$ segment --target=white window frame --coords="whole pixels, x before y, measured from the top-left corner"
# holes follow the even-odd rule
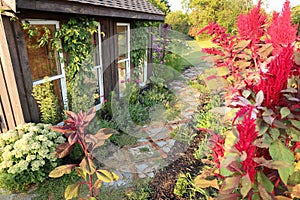
[[[93,70],[97,70],[98,75],[99,79],[97,80],[99,85],[99,90],[100,102],[97,106],[96,104],[95,107],[97,111],[100,110],[101,107],[104,102],[104,91],[103,70],[102,53],[102,48],[101,31],[101,25],[99,21],[98,23],[98,35],[97,33],[98,38],[98,42],[99,60],[99,65],[94,66]]]
[[[67,88],[66,85],[66,78],[65,74],[63,58],[63,54],[62,52],[58,52],[59,57],[59,61],[61,73],[60,75],[51,76],[51,77],[47,80],[52,81],[60,79],[61,90],[62,98],[65,110],[68,110]],[[60,30],[59,21],[53,20],[32,19],[31,19],[30,19],[23,20],[23,24],[27,20],[31,25],[55,25],[56,30]],[[33,86],[41,84],[46,82],[46,79],[44,78],[36,81],[33,81]],[[62,48],[62,45],[60,40],[59,43],[59,47]]]
[[[131,74],[130,69],[130,43],[131,43],[130,36],[131,35],[130,32],[130,23],[117,23],[117,26],[126,26],[127,28],[127,39],[128,37],[127,46],[128,44],[127,53],[128,57],[124,59],[120,60],[118,60],[118,64],[124,62],[125,62],[126,66],[126,78],[127,80],[130,79],[130,72]]]

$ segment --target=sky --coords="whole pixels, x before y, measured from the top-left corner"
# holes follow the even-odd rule
[[[266,8],[267,12],[271,12],[275,10],[275,11],[280,12],[282,9],[283,3],[284,5],[285,0],[267,0],[269,5],[267,9]],[[168,1],[171,6],[171,11],[180,10],[181,8],[181,0],[168,0]],[[292,7],[293,7],[300,4],[300,0],[290,0],[291,6]]]

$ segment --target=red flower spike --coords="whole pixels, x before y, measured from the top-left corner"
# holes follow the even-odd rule
[[[267,43],[272,43],[274,49],[272,53],[275,55],[279,54],[282,50],[282,47],[285,47],[292,44],[296,39],[297,29],[297,25],[293,27],[291,20],[291,15],[290,4],[289,0],[287,0],[285,3],[281,14],[274,12],[273,14],[273,18],[272,23],[269,28],[267,32],[269,36],[266,40]]]
[[[256,126],[255,119],[251,118],[252,114],[253,108],[249,107],[248,114],[246,115],[241,123],[237,124],[237,129],[239,133],[239,140],[235,145],[236,149],[242,154],[246,153],[247,156],[245,160],[241,162],[243,171],[247,174],[249,175],[251,181],[254,182],[255,174],[256,176],[256,171],[255,169],[257,165],[252,159],[255,155],[256,146],[252,145],[258,134],[256,130]]]
[[[266,73],[262,73],[261,75],[261,79],[260,90],[262,90],[264,94],[265,98],[263,105],[267,107],[272,109],[276,106],[280,106],[280,102],[282,95],[281,91],[287,88],[288,77],[289,77],[291,70],[294,65],[293,58],[293,49],[292,45],[287,47],[283,47],[282,50],[279,55],[274,58],[270,63],[268,66],[268,72]]]
[[[261,14],[261,0],[257,3],[259,4],[253,8],[249,13],[245,15],[241,14],[238,18],[237,27],[238,27],[238,31],[242,39],[247,40],[251,39],[251,45],[256,44],[260,42],[260,38],[265,34],[265,27],[267,20],[267,16],[265,13]]]
[[[217,134],[210,130],[203,128],[198,128],[198,130],[207,132],[208,133],[211,135],[210,141],[211,145],[210,146],[213,153],[214,162],[215,162],[217,168],[220,169],[220,162],[221,160],[224,156],[225,151],[224,146],[225,142],[225,138],[221,138],[221,136]]]

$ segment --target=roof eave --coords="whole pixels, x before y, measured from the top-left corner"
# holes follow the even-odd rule
[[[136,19],[154,21],[164,21],[165,16],[161,14],[157,14],[127,10],[120,9],[101,6],[98,6],[86,4],[82,4],[74,2],[59,1],[51,0],[44,1],[34,0],[17,0],[17,11],[27,10],[40,11],[51,12],[62,13],[75,14],[95,16],[112,17],[124,18],[131,19]]]

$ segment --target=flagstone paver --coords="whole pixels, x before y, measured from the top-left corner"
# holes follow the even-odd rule
[[[181,109],[179,116],[172,120],[165,120],[164,116],[160,116],[155,113],[152,122],[148,125],[144,126],[141,130],[146,137],[138,139],[138,144],[132,146],[125,149],[121,149],[108,159],[117,159],[109,164],[106,162],[108,166],[120,171],[119,174],[126,174],[126,176],[121,175],[122,177],[118,182],[126,182],[123,177],[131,178],[135,178],[154,177],[155,171],[167,165],[174,155],[171,152],[177,140],[172,139],[171,134],[175,129],[184,130],[183,128],[188,126],[196,112],[199,105],[199,99],[200,93],[195,89],[188,85],[188,81],[194,79],[202,72],[203,68],[199,67],[192,67],[183,72],[180,80],[175,80],[169,84],[169,88],[176,96],[179,102],[177,106]],[[123,159],[127,157],[127,160]],[[127,174],[133,174],[130,176]]]

